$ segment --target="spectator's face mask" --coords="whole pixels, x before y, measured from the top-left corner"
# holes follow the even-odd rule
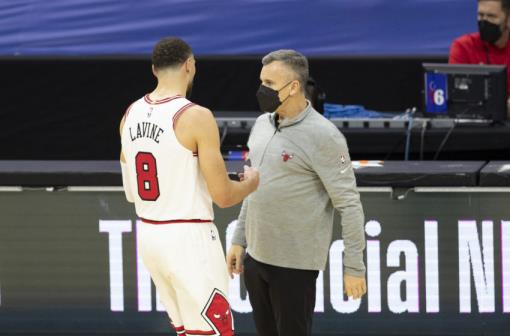
[[[260,86],[256,94],[260,110],[263,112],[272,112],[276,111],[278,107],[290,97],[290,94],[281,102],[278,93],[294,81],[292,80],[286,84],[281,88],[277,90],[272,89],[262,84]]]
[[[500,25],[490,22],[486,20],[480,20],[479,19],[478,24],[480,35],[482,40],[491,44],[495,44],[501,37],[503,33],[503,30]],[[503,22],[506,22],[506,18],[505,21]]]

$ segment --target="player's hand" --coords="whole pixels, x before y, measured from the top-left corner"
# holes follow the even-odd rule
[[[244,173],[242,173],[241,181],[248,183],[250,185],[252,192],[256,190],[259,184],[259,173],[257,169],[252,167],[246,166],[244,166]]]
[[[233,274],[241,274],[243,271],[243,267],[244,249],[242,246],[238,245],[232,245],[227,254],[226,260],[227,264],[228,272],[230,277],[233,278]]]
[[[345,274],[344,277],[344,283],[345,293],[348,297],[352,297],[353,299],[357,299],[362,297],[366,292],[367,291],[366,282],[364,277],[358,277]]]

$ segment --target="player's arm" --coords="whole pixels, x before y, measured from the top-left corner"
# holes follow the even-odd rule
[[[207,183],[208,189],[213,200],[219,207],[223,208],[232,206],[242,201],[247,195],[256,190],[259,182],[259,176],[256,169],[245,167],[244,180],[240,182],[231,180],[228,176],[220,149],[220,142],[218,128],[215,120],[211,111],[205,108],[198,106],[193,106],[188,113],[189,117],[187,120],[194,122],[193,133],[199,154],[198,158],[201,171]],[[200,128],[195,126],[200,124]]]
[[[120,162],[122,174],[122,177],[123,185],[127,201],[133,203],[134,201],[133,193],[132,192],[129,181],[129,173],[124,155],[121,148],[120,158]],[[119,131],[122,136],[122,132],[124,125],[125,121],[125,117],[123,117],[121,121]]]

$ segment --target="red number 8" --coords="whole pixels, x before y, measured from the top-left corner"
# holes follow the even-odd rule
[[[144,152],[139,152],[136,156],[136,167],[138,187],[138,193],[141,199],[147,201],[156,201],[160,194],[159,189],[159,185],[158,181],[156,160],[152,153]]]

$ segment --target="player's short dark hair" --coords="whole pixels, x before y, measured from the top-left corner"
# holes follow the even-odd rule
[[[175,37],[166,37],[159,41],[155,46],[153,50],[152,57],[152,63],[156,70],[165,68],[174,67],[183,64],[192,54],[192,49],[186,42],[179,38]]]
[[[501,5],[503,10],[506,14],[510,14],[510,0],[478,0],[478,2],[487,1],[497,1],[501,2]]]

